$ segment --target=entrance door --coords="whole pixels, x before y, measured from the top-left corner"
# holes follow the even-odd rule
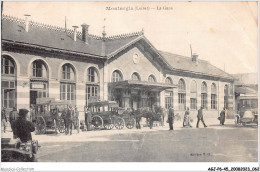
[[[37,96],[37,91],[30,91],[30,105],[34,104],[35,106],[36,102]]]

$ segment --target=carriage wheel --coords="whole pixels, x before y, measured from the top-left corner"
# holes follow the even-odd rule
[[[107,122],[104,124],[104,128],[108,130],[109,130],[113,129],[114,125],[111,118],[110,118],[104,122]]]
[[[46,123],[43,117],[41,116],[37,118],[36,123],[36,134],[45,134],[46,130]]]
[[[92,117],[92,122],[91,122],[95,129],[96,128],[102,128],[103,126],[103,119],[98,115],[96,115]]]
[[[120,117],[118,117],[115,121],[114,126],[115,124],[116,129],[123,129],[124,127],[124,119]]]
[[[136,120],[133,118],[131,118],[127,120],[126,125],[127,128],[130,129],[134,128],[135,124],[136,124]]]
[[[58,129],[60,133],[64,133],[65,131],[65,126],[64,121],[65,120],[61,119],[60,118],[59,123]]]

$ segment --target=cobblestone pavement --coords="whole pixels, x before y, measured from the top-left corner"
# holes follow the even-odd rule
[[[72,135],[65,135],[61,133],[57,135],[50,131],[44,135],[33,135],[33,139],[37,139],[41,146],[37,156],[39,161],[48,162],[54,162],[56,161],[63,162],[141,162],[152,161],[159,162],[163,161],[168,162],[235,162],[251,161],[256,162],[258,153],[257,142],[258,138],[257,127],[253,126],[244,127],[240,126],[236,127],[233,119],[226,120],[226,125],[222,126],[214,119],[209,119],[206,121],[208,128],[203,128],[202,123],[199,129],[195,128],[183,128],[181,120],[174,123],[174,131],[169,131],[167,126],[156,126],[151,129],[145,126],[141,130],[133,129],[128,129],[118,130],[114,129],[110,130],[98,130],[87,132],[82,132],[78,133],[75,129]],[[9,130],[5,133],[2,132],[2,137],[11,137],[13,133]],[[193,124],[194,127],[196,120]]]

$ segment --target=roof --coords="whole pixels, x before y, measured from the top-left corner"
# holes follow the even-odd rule
[[[11,41],[13,42],[39,46],[74,52],[81,53],[88,55],[101,56],[105,56],[119,49],[130,42],[138,37],[144,33],[142,32],[138,32],[127,34],[117,35],[103,38],[98,36],[89,34],[88,39],[88,45],[82,39],[82,33],[77,31],[77,39],[75,42],[73,36],[74,31],[70,29],[66,29],[66,33],[64,28],[53,26],[48,25],[31,21],[28,32],[25,31],[25,20],[9,16],[3,15],[2,20],[2,40]]]
[[[198,63],[192,61],[190,57],[169,53],[170,52],[159,51],[159,52],[167,62],[171,65],[172,69],[195,73],[204,75],[217,77],[220,78],[224,78],[233,80],[233,77],[229,74],[218,68],[214,66],[208,62],[203,60],[198,60]]]
[[[58,27],[30,21],[29,31],[27,33],[25,30],[25,20],[5,15],[2,15],[2,41],[7,42],[19,44],[27,46],[39,47],[43,47],[49,50],[55,50],[78,54],[85,56],[92,57],[99,57],[103,59],[108,59],[113,56],[117,54],[126,48],[135,43],[141,40],[149,45],[154,53],[158,55],[157,57],[161,64],[166,66],[171,70],[176,70],[209,76],[213,76],[219,78],[224,78],[228,79],[233,80],[233,77],[222,70],[212,65],[206,61],[198,60],[198,64],[192,62],[191,58],[183,56],[157,50],[144,35],[143,30],[139,32],[132,33],[112,36],[108,37],[102,37],[94,35],[89,34],[88,39],[88,45],[82,39],[82,33],[77,31],[77,39],[78,40],[74,41],[73,36],[74,31],[70,29],[65,30],[64,28]]]

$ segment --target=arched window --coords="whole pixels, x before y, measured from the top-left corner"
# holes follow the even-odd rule
[[[16,66],[15,62],[11,57],[6,55],[2,55],[1,60],[1,72],[2,76],[1,83],[2,83],[1,88],[2,107],[11,108],[16,107],[17,102],[16,93]]]
[[[74,107],[76,104],[76,89],[75,78],[76,78],[74,69],[72,65],[68,63],[62,66],[62,75],[60,87],[60,99],[63,100],[68,100]]]
[[[229,90],[229,86],[227,83],[224,88],[224,104],[225,108],[228,108],[229,106],[228,102]]]
[[[201,106],[203,109],[207,109],[207,86],[206,82],[202,82],[201,89]]]
[[[123,80],[123,78],[121,72],[117,70],[115,70],[112,74],[112,82],[118,82]]]
[[[216,84],[214,83],[212,83],[211,88],[211,109],[217,109],[217,93]]]
[[[132,80],[136,81],[140,81],[141,79],[140,80],[140,75],[136,72],[134,72],[131,77]]]
[[[43,78],[47,78],[48,76],[47,68],[45,64],[42,60],[35,60],[34,62],[33,60],[32,67],[32,77]]]
[[[30,105],[35,105],[36,103],[36,99],[39,98],[47,98],[48,96],[48,69],[46,64],[43,60],[37,59],[39,60],[34,60],[31,65],[31,69],[30,88]]]
[[[156,80],[155,76],[151,75],[148,77],[148,82],[156,82]]]
[[[171,78],[169,77],[167,77],[165,81],[165,83],[169,84],[173,84],[173,82]]]
[[[88,70],[88,82],[94,82],[95,83],[99,82],[99,77],[98,76],[97,69],[94,67],[90,67]]]
[[[100,89],[99,82],[99,76],[98,71],[95,67],[91,67],[89,68],[88,69],[87,77],[86,90],[86,105],[88,105],[88,102],[98,101],[99,99],[99,93]]]
[[[62,67],[62,79],[65,80],[75,80],[75,72],[72,66],[73,65],[66,63],[68,64],[64,64]]]
[[[179,110],[184,110],[186,107],[186,88],[185,83],[183,79],[180,79],[178,85],[178,96]]]
[[[4,75],[15,75],[15,65],[13,59],[11,57],[4,55],[3,55],[1,59],[1,74]]]
[[[197,109],[197,84],[194,80],[191,82],[190,89],[190,109]]]

